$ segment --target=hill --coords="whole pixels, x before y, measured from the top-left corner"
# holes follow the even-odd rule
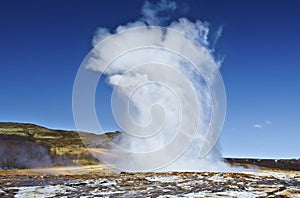
[[[225,158],[225,160],[234,166],[237,165],[241,165],[245,167],[254,166],[269,168],[277,169],[286,170],[300,171],[300,160],[298,159],[262,159],[244,158]]]
[[[110,132],[103,134],[96,134],[83,132],[59,130],[55,130],[32,124],[24,123],[0,122],[0,169],[13,168],[31,168],[44,167],[61,166],[84,165],[93,165],[102,163],[87,150],[93,148],[93,151],[100,153],[107,152],[108,147],[113,138],[119,134],[119,132]],[[282,160],[266,159],[229,158],[228,158],[223,159],[233,166],[241,165],[246,167],[253,166],[264,167],[276,169],[292,170],[296,170],[300,171],[300,159],[286,159]],[[82,139],[84,137],[86,144],[83,144]]]
[[[99,163],[98,159],[91,155],[87,148],[96,148],[106,150],[110,141],[119,133],[113,132],[100,135],[89,133],[72,131],[56,130],[50,129],[33,124],[5,122],[0,122],[0,167],[5,168],[26,168],[43,167],[56,166],[79,165],[90,165]],[[88,145],[84,145],[81,138],[84,138],[90,140]]]

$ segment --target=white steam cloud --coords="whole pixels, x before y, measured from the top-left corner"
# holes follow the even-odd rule
[[[154,4],[147,1],[145,2],[143,7],[142,10],[142,21],[143,21],[148,25],[164,25],[170,18],[167,13],[171,13],[176,10],[176,2],[172,1],[164,0],[162,0]]]
[[[176,3],[171,1],[163,0],[154,4],[146,1],[142,9],[142,18],[138,21],[119,26],[113,32],[105,28],[98,28],[93,40],[94,49],[85,60],[83,65],[85,69],[93,70],[102,74],[107,78],[107,82],[113,87],[112,108],[116,121],[124,131],[114,140],[109,154],[101,156],[101,160],[121,169],[129,171],[147,171],[151,170],[168,171],[182,171],[227,170],[227,166],[223,161],[218,149],[215,145],[222,127],[225,111],[221,107],[226,102],[216,103],[214,99],[222,88],[216,86],[217,91],[209,89],[220,79],[218,71],[219,66],[211,54],[213,50],[208,47],[212,44],[208,41],[209,27],[207,23],[198,20],[193,22],[186,18],[181,18],[175,21],[169,22],[168,13],[176,10]],[[165,25],[166,28],[154,27],[156,25]],[[211,119],[215,116],[220,124]],[[222,29],[215,35],[220,36]]]

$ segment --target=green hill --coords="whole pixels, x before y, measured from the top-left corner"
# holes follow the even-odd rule
[[[54,130],[32,124],[5,122],[0,122],[0,168],[23,168],[44,167],[55,166],[78,165],[89,165],[99,163],[99,160],[90,153],[87,148],[94,148],[101,149],[105,152],[110,142],[114,136],[118,134],[118,132],[111,132],[99,135],[91,133],[79,132],[74,131]],[[85,138],[86,145],[84,145],[81,138]]]

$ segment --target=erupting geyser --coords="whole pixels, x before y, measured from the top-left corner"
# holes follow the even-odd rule
[[[95,92],[99,78],[104,75],[113,89],[112,100],[112,109],[115,119],[124,132],[114,139],[109,153],[99,155],[95,154],[102,161],[118,169],[129,171],[185,171],[224,170],[228,167],[223,163],[220,154],[215,146],[221,131],[225,115],[225,92],[223,83],[219,70],[219,66],[211,54],[213,50],[209,48],[208,34],[209,30],[207,24],[200,21],[192,22],[185,18],[181,18],[176,21],[171,22],[166,27],[158,26],[167,23],[167,17],[159,17],[160,12],[166,13],[175,9],[177,5],[173,2],[163,1],[156,4],[144,3],[142,19],[126,25],[117,27],[113,33],[104,28],[99,28],[93,41],[94,49],[87,55],[78,72],[74,86],[73,97],[73,105],[74,119],[78,130],[84,130],[92,126],[100,132],[104,132],[96,117],[94,100]]]

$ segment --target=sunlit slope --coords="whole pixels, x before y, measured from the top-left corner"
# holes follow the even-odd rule
[[[80,135],[74,131],[54,130],[32,124],[14,123],[8,122],[6,123],[0,123],[0,167],[5,168],[21,168],[44,167],[60,165],[88,165],[99,163],[99,160],[92,156],[86,147],[93,148],[103,149],[103,150],[107,149],[109,143],[116,133],[108,133],[105,135],[100,135],[80,132]],[[87,139],[88,145],[84,145],[81,138]]]

